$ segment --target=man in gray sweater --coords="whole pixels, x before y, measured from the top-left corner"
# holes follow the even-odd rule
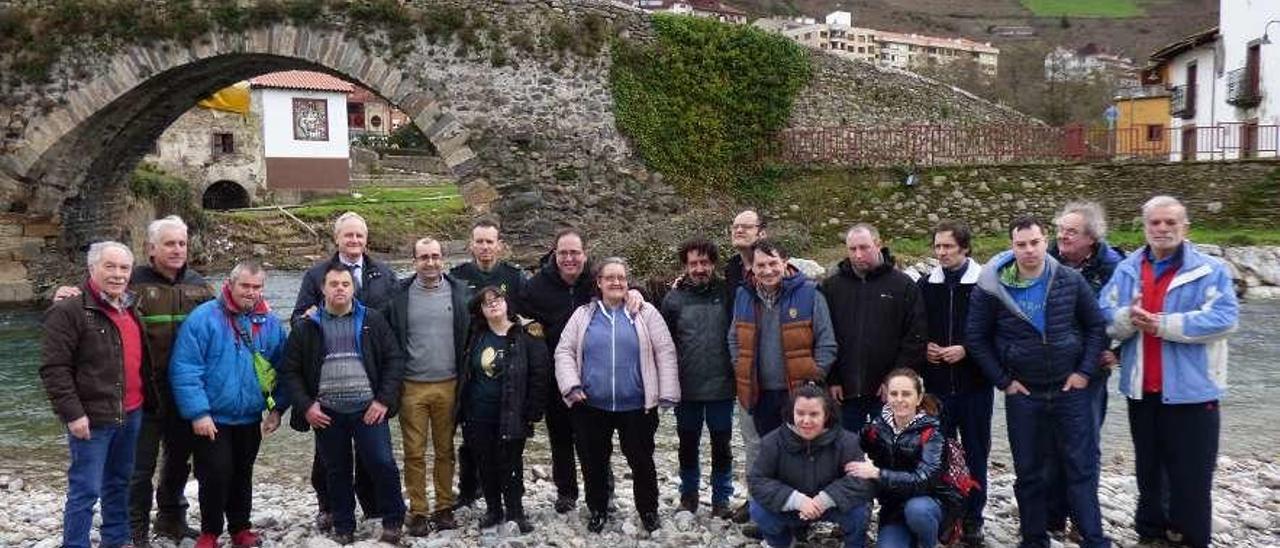
[[[441,243],[424,237],[415,244],[414,265],[416,273],[402,283],[399,291],[392,299],[388,315],[392,327],[407,355],[400,419],[404,451],[405,483],[410,502],[407,532],[415,536],[424,536],[433,528],[437,530],[457,528],[452,510],[454,503],[453,482],[455,462],[453,441],[455,429],[453,413],[456,399],[457,363],[463,356],[468,327],[467,302],[470,295],[466,283],[444,273],[444,259]],[[426,491],[426,443],[429,435],[435,453],[432,474],[435,493],[435,513],[429,512]]]

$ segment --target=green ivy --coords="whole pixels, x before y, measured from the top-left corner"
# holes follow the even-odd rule
[[[198,229],[205,225],[206,218],[204,210],[199,206],[194,191],[186,180],[169,174],[151,164],[141,162],[132,174],[129,185],[130,193],[136,198],[150,201],[155,208],[157,217],[173,214],[179,215],[192,227]]]
[[[659,170],[683,192],[692,194],[732,191],[760,170],[760,158],[773,135],[787,123],[795,94],[808,80],[810,73],[808,55],[804,48],[785,38],[747,26],[726,24],[706,19],[682,16],[658,15],[653,18],[656,44],[640,44],[619,40],[614,45],[611,84],[618,127],[629,136],[650,167]]]

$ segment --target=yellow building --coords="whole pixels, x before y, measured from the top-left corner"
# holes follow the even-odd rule
[[[1121,157],[1150,157],[1167,158],[1170,150],[1170,93],[1161,84],[1129,90],[1114,99],[1117,108],[1116,131],[1116,154]]]

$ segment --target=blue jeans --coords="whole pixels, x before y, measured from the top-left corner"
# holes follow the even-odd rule
[[[676,428],[679,439],[679,470],[681,481],[680,492],[682,496],[696,496],[699,490],[700,470],[699,448],[704,421],[711,437],[711,465],[712,505],[727,505],[733,493],[731,443],[734,399],[709,402],[682,402],[675,407]]]
[[[766,542],[771,546],[785,547],[790,545],[793,538],[793,529],[811,523],[801,519],[796,511],[776,512],[765,509],[754,501],[750,501],[749,512],[752,519],[758,526]],[[865,541],[865,530],[869,517],[868,505],[862,504],[842,513],[838,508],[831,508],[816,521],[825,521],[837,524],[843,533],[844,544],[845,548],[863,548]]]
[[[363,412],[351,413],[338,413],[323,407],[324,412],[331,417],[331,425],[315,432],[327,467],[327,480],[329,507],[333,517],[335,532],[350,533],[355,529],[355,495],[352,483],[353,469],[352,445],[369,472],[384,527],[398,527],[403,523],[405,511],[404,499],[401,493],[400,476],[392,449],[389,427],[385,419],[374,426],[363,423]]]
[[[904,510],[905,523],[880,524],[876,542],[877,548],[909,548],[913,547],[934,548],[938,541],[938,532],[942,516],[942,509],[938,502],[930,496],[918,496],[907,500]]]
[[[991,431],[994,397],[994,388],[988,387],[974,391],[949,394],[942,398],[943,406],[942,423],[944,434],[953,440],[959,432],[965,454],[965,460],[971,475],[979,484],[981,488],[972,491],[965,502],[965,509],[963,517],[967,527],[981,527],[983,523],[983,515],[987,498],[988,462],[992,438]]]
[[[1069,506],[1066,493],[1066,471],[1064,463],[1054,453],[1049,464],[1050,474],[1049,478],[1050,484],[1048,505],[1049,517],[1049,529],[1057,531],[1065,530]],[[1090,384],[1086,389],[1093,393],[1092,409],[1098,426],[1095,432],[1100,460],[1101,456],[1101,429],[1105,420],[1108,397],[1107,385],[1111,372],[1101,368],[1090,380]]]
[[[1061,392],[1056,386],[1027,395],[1006,395],[1006,418],[1011,452],[1014,462],[1016,477],[1014,489],[1019,508],[1020,526],[1023,547],[1048,547],[1050,542],[1047,530],[1051,455],[1057,453],[1067,471],[1066,491],[1071,514],[1082,537],[1081,547],[1093,548],[1110,546],[1110,541],[1103,535],[1098,497],[1100,462],[1095,431],[1098,426],[1093,408],[1095,392],[1087,389]]]
[[[91,427],[90,439],[82,440],[68,434],[69,456],[67,500],[64,507],[63,546],[70,548],[89,548],[94,505],[101,501],[101,546],[118,546],[130,542],[130,531],[128,519],[128,488],[134,465],[136,446],[143,411],[137,410],[126,414],[123,424]]]

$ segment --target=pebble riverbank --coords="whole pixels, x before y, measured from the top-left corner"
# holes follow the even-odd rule
[[[664,546],[740,547],[760,545],[741,534],[740,526],[709,517],[709,493],[703,492],[703,504],[697,514],[675,511],[678,477],[674,450],[657,454],[661,493],[660,505],[663,527],[652,534],[645,533],[632,509],[629,473],[615,458],[619,512],[601,536],[585,532],[586,510],[559,515],[551,508],[556,494],[545,463],[526,467],[526,508],[536,531],[522,536],[513,523],[479,531],[483,502],[457,515],[462,528],[421,538],[406,537],[404,545],[416,548],[474,547],[523,548],[554,546],[571,548],[604,547],[654,548]],[[1214,544],[1223,547],[1280,547],[1280,464],[1272,460],[1219,458],[1214,495]],[[59,546],[63,490],[52,483],[24,479],[20,472],[0,477],[0,547],[49,548]],[[265,547],[334,548],[338,545],[317,532],[312,524],[315,497],[297,475],[256,480],[252,521],[263,536]],[[1132,515],[1136,500],[1136,481],[1129,472],[1107,464],[1098,490],[1105,528],[1118,547],[1136,546],[1138,540],[1132,530]],[[989,547],[1017,545],[1017,509],[1013,494],[1013,475],[1005,460],[993,459],[986,528]],[[359,524],[357,547],[387,546],[374,541],[380,524],[374,519]],[[808,547],[840,546],[825,527],[817,527]],[[197,523],[196,482],[187,485],[187,494],[192,510],[191,523]],[[163,541],[152,543],[158,548],[192,548],[193,540],[178,545]],[[741,500],[743,485],[735,483],[737,500]],[[1054,541],[1053,548],[1075,545]]]

